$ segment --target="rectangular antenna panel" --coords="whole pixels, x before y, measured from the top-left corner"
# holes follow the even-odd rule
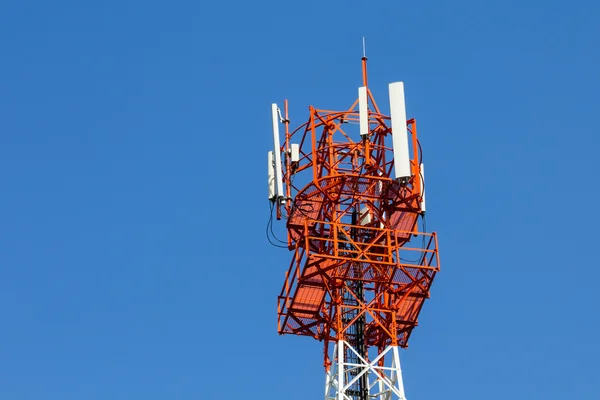
[[[389,85],[390,110],[394,159],[395,175],[395,179],[407,178],[411,176],[409,151],[405,104],[404,87],[403,82],[394,82]]]
[[[361,137],[366,137],[369,133],[369,125],[368,108],[367,91],[367,87],[359,87],[358,94],[359,92],[359,113],[360,129],[360,133]]]
[[[278,108],[277,104],[273,103],[272,106],[272,122],[274,142],[274,166],[275,174],[276,192],[276,196],[280,198],[284,196],[283,190],[282,175],[281,150],[279,132],[279,123]]]
[[[421,203],[421,210],[424,214],[426,211],[425,188],[425,176],[424,165],[422,162],[420,165],[421,191],[421,198],[422,196]]]
[[[359,214],[358,223],[358,224],[364,226],[364,225],[368,225],[371,223],[372,219],[371,213],[368,207],[366,206],[361,207]]]
[[[291,144],[290,157],[292,163],[298,162],[300,158],[300,155],[299,144]]]
[[[273,151],[269,151],[268,154],[268,176],[269,200],[274,201],[276,197],[275,188],[275,180],[274,159],[274,155]]]

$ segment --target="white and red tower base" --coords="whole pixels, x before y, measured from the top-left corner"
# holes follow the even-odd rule
[[[365,358],[345,341],[338,341],[334,347],[330,358],[333,362],[330,369],[326,371],[325,394],[325,400],[353,400],[352,396],[348,395],[347,391],[365,375],[367,379],[368,398],[375,400],[406,400],[403,384],[398,346],[389,346],[371,361]],[[355,361],[350,362],[346,359],[348,354],[353,354]]]

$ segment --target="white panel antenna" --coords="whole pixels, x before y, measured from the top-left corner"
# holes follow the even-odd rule
[[[360,134],[363,138],[369,135],[369,121],[368,108],[367,91],[367,87],[359,87],[358,91],[359,95],[359,112],[360,130]]]
[[[406,121],[406,114],[404,90],[403,82],[393,82],[389,86],[390,110],[394,159],[395,174],[396,180],[402,180],[411,176],[407,126]]]
[[[370,210],[367,206],[363,206],[360,210],[358,220],[358,224],[363,226],[365,225],[369,225],[372,221],[372,216]]]
[[[300,157],[300,151],[299,144],[291,144],[290,155],[290,161],[293,163],[295,163],[299,161]]]
[[[272,123],[273,127],[274,147],[274,168],[275,172],[276,194],[277,198],[280,199],[284,198],[283,185],[282,177],[281,150],[279,132],[279,110],[277,104],[273,103],[272,106]]]
[[[274,201],[276,197],[275,188],[275,178],[274,159],[274,155],[273,151],[269,151],[268,154],[268,183],[269,193],[268,191],[269,200]]]
[[[426,211],[425,188],[425,176],[424,165],[422,162],[420,165],[421,191],[421,198],[422,196],[421,203],[421,210],[424,214]]]
[[[377,195],[380,196],[382,195],[383,185],[383,183],[380,179],[377,183]],[[381,215],[379,227],[384,229],[384,222],[386,219],[386,214],[384,210]],[[376,207],[380,207],[381,206],[381,202],[377,201],[379,202],[376,202]],[[380,177],[384,174],[380,171],[379,170],[378,174]]]

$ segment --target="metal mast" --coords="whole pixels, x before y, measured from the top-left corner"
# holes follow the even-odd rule
[[[406,347],[439,266],[436,233],[419,232],[418,225],[425,215],[424,180],[421,145],[418,140],[415,119],[406,119],[403,82],[396,82],[389,85],[390,117],[380,111],[367,83],[367,58],[362,54],[362,85],[358,91],[358,99],[344,112],[309,107],[308,121],[291,131],[286,100],[283,117],[276,104],[272,106],[274,149],[269,155],[269,196],[278,219],[286,218],[287,246],[293,255],[278,301],[279,333],[309,336],[324,343],[325,400],[405,399],[398,349]],[[280,145],[279,126],[282,122],[285,127],[285,141]]]

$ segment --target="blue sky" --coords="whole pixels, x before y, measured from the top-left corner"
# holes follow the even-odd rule
[[[353,102],[360,82],[361,37],[366,35],[371,89],[384,105],[389,81],[405,81],[408,115],[418,120],[428,173],[428,228],[439,232],[442,268],[408,349],[402,353],[407,396],[415,400],[450,398],[475,399],[596,399],[599,354],[597,227],[598,215],[597,163],[600,53],[599,6],[593,1],[455,2],[290,2],[22,1],[4,0],[0,6],[0,316],[0,398],[13,400],[278,398],[294,399],[321,398],[324,385],[321,344],[309,339],[276,335],[276,301],[291,254],[270,246],[263,233],[268,217],[265,152],[270,148],[270,102],[290,99],[292,121],[305,120],[308,105],[341,110]]]

